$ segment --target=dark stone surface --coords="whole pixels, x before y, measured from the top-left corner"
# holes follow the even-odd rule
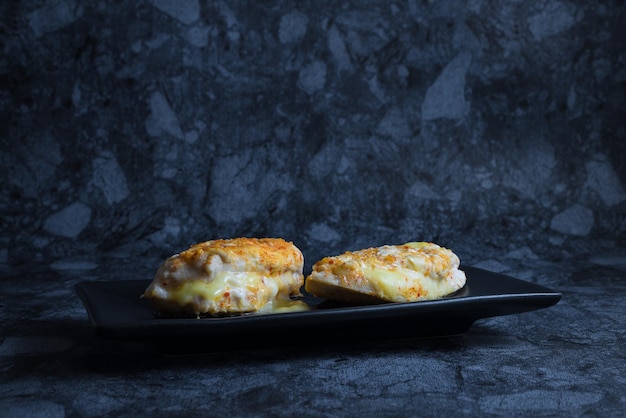
[[[625,409],[623,332],[626,241],[626,11],[623,2],[442,0],[315,2],[186,1],[82,2],[71,0],[4,1],[0,5],[0,246],[1,289],[0,404],[11,416],[34,415],[69,416],[196,412],[205,414],[274,415],[416,415],[616,415]],[[466,335],[455,339],[383,342],[337,347],[249,351],[183,358],[165,357],[138,347],[122,347],[95,338],[71,286],[78,281],[150,278],[163,258],[199,240],[243,236],[282,236],[303,249],[307,269],[321,256],[374,245],[428,239],[451,248],[467,263],[562,290],[564,300],[548,310],[481,321]]]
[[[503,246],[514,236],[524,242],[560,244],[586,237],[605,237],[625,246],[626,133],[622,120],[626,107],[626,39],[623,4],[550,1],[499,4],[483,1],[427,1],[288,3],[142,1],[118,4],[47,0],[3,3],[1,101],[2,109],[0,160],[2,164],[0,262],[15,264],[113,252],[134,256],[157,251],[162,256],[200,240],[238,235],[283,236],[297,243],[312,260],[327,252],[413,239],[434,240],[453,247],[464,237]]]
[[[0,406],[5,416],[177,416],[195,413],[205,416],[494,416],[621,416],[626,406],[626,354],[624,350],[624,329],[626,285],[626,252],[609,252],[599,244],[590,255],[552,262],[533,256],[530,251],[513,252],[494,259],[483,259],[476,264],[562,291],[563,299],[551,308],[520,314],[480,320],[464,335],[446,338],[363,341],[350,343],[298,346],[277,344],[263,349],[245,349],[246,335],[241,335],[241,350],[219,351],[222,341],[215,341],[213,354],[176,355],[148,345],[100,339],[91,329],[84,307],[73,291],[73,285],[84,280],[111,280],[145,277],[152,273],[152,259],[133,263],[134,269],[128,269],[128,263],[112,259],[61,265],[6,272],[5,285],[0,288],[0,333],[2,340],[0,347]],[[475,249],[476,258],[485,257],[481,249]]]

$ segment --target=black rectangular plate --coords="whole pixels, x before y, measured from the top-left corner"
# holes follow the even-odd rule
[[[463,265],[467,278],[466,286],[454,294],[439,300],[362,306],[347,306],[328,302],[305,295],[305,301],[312,307],[312,311],[261,315],[251,315],[217,318],[164,318],[157,316],[149,301],[139,298],[152,280],[98,281],[78,283],[75,288],[86,308],[96,334],[106,338],[167,344],[202,343],[217,347],[225,346],[243,337],[247,341],[265,341],[279,344],[283,343],[330,340],[328,341],[383,338],[407,338],[457,335],[466,332],[477,319],[519,313],[550,307],[559,302],[561,294],[545,287],[501,274]]]

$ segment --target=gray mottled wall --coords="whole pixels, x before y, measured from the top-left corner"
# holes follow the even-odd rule
[[[433,240],[470,254],[477,246],[493,252],[522,248],[559,257],[593,237],[607,245],[626,245],[626,39],[624,2],[445,0],[374,1],[117,1],[34,0],[2,2],[0,85],[1,124],[0,263],[46,262],[95,254],[165,256],[195,241],[240,235],[283,236],[300,246],[309,260],[336,251],[415,239]]]

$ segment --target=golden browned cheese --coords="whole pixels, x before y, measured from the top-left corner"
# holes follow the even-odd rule
[[[208,241],[196,244],[186,250],[167,259],[159,268],[152,282],[144,293],[143,297],[150,299],[159,311],[167,314],[222,315],[257,312],[264,313],[303,310],[307,308],[304,303],[292,300],[291,296],[299,296],[304,281],[303,272],[303,255],[295,245],[280,238],[234,238]]]
[[[322,298],[357,303],[394,302],[409,302],[436,299],[457,291],[465,285],[466,279],[464,272],[458,269],[460,262],[458,257],[452,251],[432,243],[422,242],[412,242],[395,246],[389,245],[345,253],[338,256],[324,258],[314,264],[312,273],[306,278],[305,291]]]

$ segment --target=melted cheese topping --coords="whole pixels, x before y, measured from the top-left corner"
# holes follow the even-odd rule
[[[412,242],[399,246],[385,246],[344,253],[338,256],[325,258],[313,265],[313,271],[306,281],[305,290],[321,298],[358,302],[386,301],[391,302],[407,302],[436,299],[457,291],[465,285],[466,279],[465,274],[458,269],[460,262],[458,257],[451,251],[435,244],[423,242]]]
[[[216,240],[197,244],[185,251],[168,258],[161,266],[143,296],[151,300],[159,311],[169,314],[221,315],[249,313],[275,313],[307,310],[308,306],[303,302],[291,298],[299,295],[303,283],[303,255],[292,243],[288,243],[281,239],[271,239],[237,238],[230,240]]]

